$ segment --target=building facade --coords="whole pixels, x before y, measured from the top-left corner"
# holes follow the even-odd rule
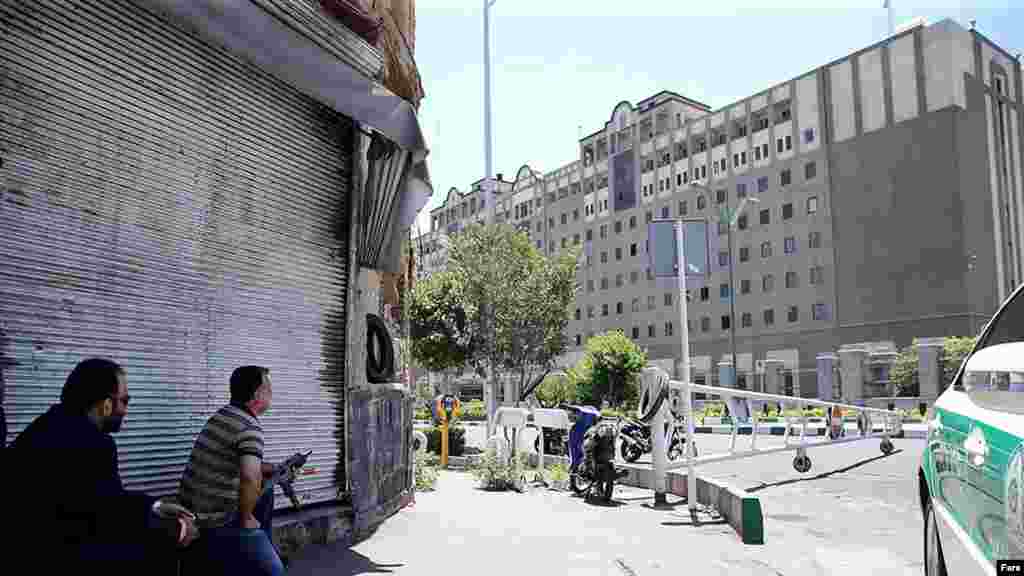
[[[975,334],[1022,277],[1024,230],[1021,62],[980,34],[945,19],[932,25],[918,24],[883,41],[717,110],[667,91],[637,103],[620,102],[601,129],[579,141],[579,160],[542,176],[524,165],[508,191],[497,196],[497,218],[528,230],[538,247],[549,253],[582,245],[586,261],[579,271],[581,286],[568,331],[576,350],[594,333],[620,328],[658,359],[680,359],[679,293],[674,281],[652,278],[647,256],[647,222],[660,218],[700,218],[709,221],[709,275],[689,288],[688,324],[694,379],[708,383],[760,388],[765,362],[781,366],[782,390],[798,395],[817,396],[816,355],[856,343],[886,342],[905,347],[913,338]],[[432,229],[450,232],[482,216],[477,189],[464,194],[452,193],[432,214]],[[741,206],[729,252],[727,212]],[[731,371],[730,330],[736,325],[736,382]],[[730,296],[735,297],[735,319],[730,312]]]

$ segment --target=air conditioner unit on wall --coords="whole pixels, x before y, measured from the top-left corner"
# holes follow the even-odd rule
[[[755,361],[755,368],[757,375],[761,375],[765,374],[765,360],[759,359]]]

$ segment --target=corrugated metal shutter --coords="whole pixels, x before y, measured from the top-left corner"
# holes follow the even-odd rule
[[[352,128],[350,121],[223,50],[202,42],[129,1],[0,1],[0,367],[4,372],[11,439],[58,398],[64,379],[77,362],[94,354],[115,359],[127,368],[132,405],[118,441],[122,474],[128,486],[162,495],[174,492],[197,433],[213,411],[227,402],[229,373],[237,366],[254,363],[270,367],[275,390],[273,407],[264,420],[269,461],[278,461],[300,449],[312,449],[317,472],[296,484],[306,502],[334,500],[345,485],[344,426],[345,303],[348,255],[346,203],[351,172]]]

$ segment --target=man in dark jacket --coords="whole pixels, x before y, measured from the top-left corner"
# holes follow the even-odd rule
[[[117,447],[111,435],[119,431],[128,407],[129,399],[125,371],[114,362],[103,359],[90,359],[79,363],[66,380],[59,403],[37,418],[17,437],[4,454],[6,486],[5,492],[17,513],[17,529],[10,539],[34,550],[44,541],[49,549],[45,558],[32,558],[33,562],[59,561],[81,566],[81,562],[101,561],[106,574],[138,569],[155,556],[170,555],[175,548],[187,546],[197,535],[191,513],[176,504],[160,501],[143,493],[124,490],[119,473]]]

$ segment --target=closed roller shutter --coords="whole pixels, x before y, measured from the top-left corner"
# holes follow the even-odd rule
[[[174,493],[195,438],[210,414],[227,402],[229,373],[237,366],[254,363],[270,367],[275,389],[273,409],[264,418],[268,461],[278,461],[300,449],[312,449],[315,472],[295,485],[306,502],[334,500],[345,485],[344,430],[345,303],[348,255],[346,203],[351,169],[352,127],[350,121],[227,52],[190,36],[169,22],[128,1],[0,1],[0,367],[3,371],[11,439],[58,399],[65,378],[78,361],[94,355],[112,358],[126,367],[132,401],[123,430],[117,436],[122,476],[128,486],[162,495]]]

